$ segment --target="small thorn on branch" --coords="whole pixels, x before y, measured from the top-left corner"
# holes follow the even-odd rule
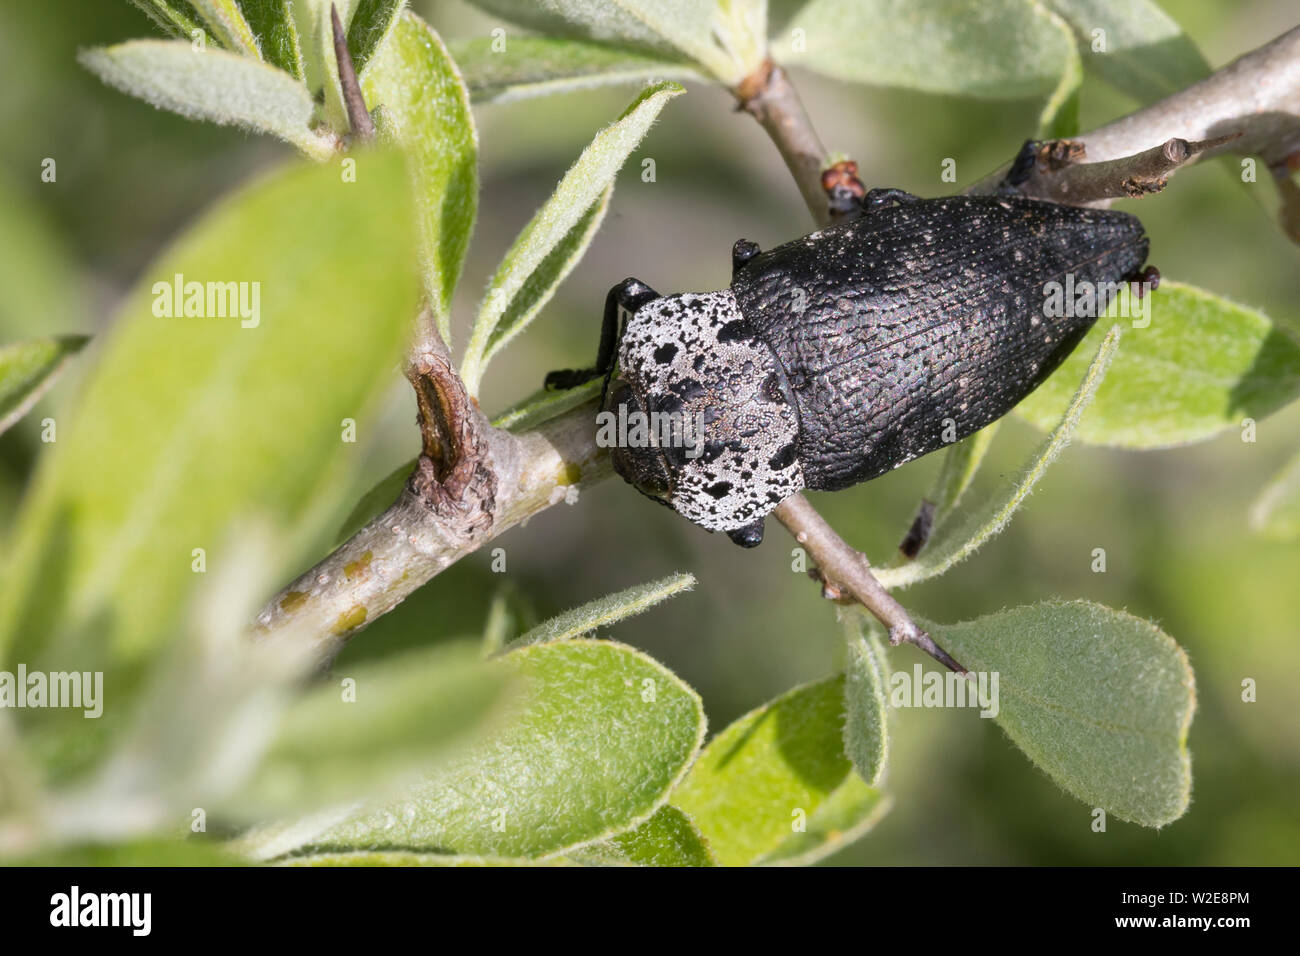
[[[347,43],[347,38],[335,5],[331,3],[331,14],[333,41],[344,104],[353,136],[359,142],[371,142],[375,136],[375,126],[365,103]]]
[[[911,643],[951,670],[963,675],[968,672],[914,622],[906,610],[875,578],[865,555],[848,545],[817,512],[802,494],[796,494],[780,504],[773,513],[809,553],[818,567],[814,578],[823,581],[823,594],[834,600],[848,598],[861,604],[887,628],[891,644]]]

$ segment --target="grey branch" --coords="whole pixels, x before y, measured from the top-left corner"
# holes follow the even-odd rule
[[[741,81],[733,92],[741,109],[751,114],[762,126],[776,146],[792,175],[815,221],[820,225],[826,225],[830,215],[826,194],[821,183],[822,170],[826,164],[826,153],[785,70],[768,59],[754,74]]]
[[[1086,163],[1040,163],[1023,189],[1026,195],[1073,204],[1102,201],[1134,195],[1125,185],[1127,181],[1150,182],[1153,158],[1163,170],[1160,180],[1192,161],[1230,153],[1258,157],[1272,170],[1281,171],[1300,149],[1300,27],[1296,27],[1265,45],[1246,54],[1201,81],[1150,106],[1071,140],[1082,148]],[[993,193],[1005,172],[1005,166],[966,190],[974,194]],[[1181,146],[1170,144],[1184,144],[1191,149],[1175,161]]]
[[[801,494],[786,499],[773,513],[791,532],[799,544],[804,547],[817,565],[826,597],[837,600],[847,595],[870,611],[888,629],[890,644],[911,643],[954,671],[964,674],[966,670],[933,641],[930,636],[915,624],[908,613],[877,580],[871,572],[866,556],[845,542]]]
[[[258,616],[257,633],[271,639],[292,622],[317,635],[326,656],[335,652],[350,635],[387,612],[442,570],[534,515],[612,474],[608,456],[595,444],[595,403],[588,403],[518,436],[489,426],[473,402],[460,403],[464,389],[424,317],[410,367],[422,411],[424,454],[397,501],[312,569],[275,596]],[[1230,151],[1258,155],[1274,170],[1284,169],[1300,148],[1300,31],[1298,27],[1178,94],[1078,138],[1091,162],[1075,169],[1119,159],[1151,172],[1162,162],[1151,151],[1167,149],[1169,140],[1187,140],[1188,159]],[[800,495],[777,508],[776,516],[801,540],[818,565],[831,594],[841,587],[880,618],[895,641],[915,643],[942,661],[946,656],[871,575],[865,557],[843,542]],[[825,152],[785,72],[772,64],[733,90],[742,107],[760,122],[778,147],[818,225],[828,221],[827,197],[822,180]],[[1208,147],[1201,141],[1236,135],[1234,139]],[[991,186],[1001,179],[1001,171],[985,182]],[[1300,211],[1300,194],[1292,206]]]

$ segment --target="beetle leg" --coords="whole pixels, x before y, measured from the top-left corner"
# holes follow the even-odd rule
[[[1148,289],[1153,291],[1159,287],[1161,275],[1158,269],[1154,265],[1149,265],[1144,268],[1133,272],[1122,278],[1133,285],[1133,292],[1138,298],[1142,298]]]
[[[928,541],[932,530],[936,507],[934,503],[927,499],[923,499],[911,526],[899,546],[899,550],[907,560],[914,560]]]
[[[760,253],[760,248],[757,243],[744,239],[740,239],[733,245],[732,256],[733,277],[742,267]]]
[[[1027,182],[1037,162],[1038,153],[1042,146],[1040,141],[1030,139],[1025,141],[1015,157],[1006,174],[995,189],[998,194],[1013,194],[1018,192],[1020,187]]]
[[[762,542],[764,535],[764,518],[759,518],[750,524],[737,529],[726,532],[729,538],[738,545],[745,548],[752,548],[757,546]]]
[[[551,371],[545,378],[544,385],[546,389],[562,390],[576,387],[595,378],[608,375],[614,367],[618,342],[627,317],[649,302],[660,297],[658,293],[636,278],[627,278],[612,288],[607,295],[603,315],[600,342],[595,366],[587,369],[571,369]]]

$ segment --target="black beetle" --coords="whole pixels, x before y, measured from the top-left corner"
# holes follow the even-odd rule
[[[973,433],[1004,415],[1047,378],[1072,351],[1122,284],[1159,275],[1143,267],[1149,246],[1140,221],[1127,213],[1074,207],[1008,195],[922,199],[892,188],[869,191],[860,216],[764,252],[746,239],[734,244],[732,285],[720,292],[660,296],[639,280],[627,278],[608,293],[596,368],[550,373],[548,387],[566,387],[605,374],[604,411],[630,417],[673,416],[702,425],[696,446],[655,440],[618,443],[611,451],[615,468],[627,482],[706,529],[723,531],[746,548],[762,542],[764,518],[785,498],[803,489],[836,490],[863,482]],[[1084,308],[1050,308],[1052,283],[1068,283],[1093,295]]]

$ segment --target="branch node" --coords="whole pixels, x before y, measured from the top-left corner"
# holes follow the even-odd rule
[[[408,483],[408,488],[432,512],[466,538],[484,534],[492,527],[498,479],[490,463],[488,434],[491,427],[453,367],[448,350],[433,327],[432,318],[426,311],[420,318],[422,328],[405,373],[415,391],[423,450]]]

